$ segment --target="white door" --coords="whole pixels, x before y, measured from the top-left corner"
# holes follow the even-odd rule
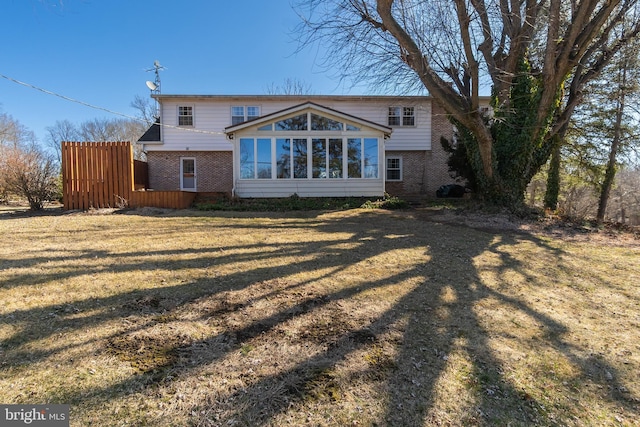
[[[181,190],[188,191],[196,191],[196,169],[195,158],[181,158],[181,168],[180,172],[181,178]]]

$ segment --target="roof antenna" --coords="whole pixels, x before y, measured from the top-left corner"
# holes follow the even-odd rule
[[[158,60],[154,60],[154,68],[144,70],[148,72],[155,71],[155,81],[146,81],[146,86],[151,90],[152,94],[161,94],[161,84],[159,71],[167,69],[160,64]]]
[[[167,69],[160,64],[158,60],[155,60],[153,68],[148,69],[144,70],[148,72],[155,71],[155,81],[146,81],[146,85],[150,90],[152,95],[161,93],[161,84],[159,71]],[[157,120],[160,116],[159,111],[159,103],[156,97],[155,101],[156,103],[156,111],[155,116]]]

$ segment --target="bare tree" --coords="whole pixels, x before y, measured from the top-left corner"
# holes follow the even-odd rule
[[[57,191],[56,181],[57,171],[53,158],[46,155],[37,144],[34,133],[7,114],[0,114],[0,200],[5,201],[10,193],[27,199],[32,210],[39,210],[43,208],[43,204],[54,196]]]
[[[8,169],[1,166],[7,163],[7,162],[14,151],[19,151],[27,147],[35,145],[36,141],[35,134],[10,115],[4,113],[0,113],[0,202],[7,202],[9,194],[13,194],[13,190],[7,176]]]
[[[637,0],[587,0],[567,2],[560,0],[520,0],[516,1],[482,0],[300,0],[298,10],[304,21],[300,29],[302,47],[321,42],[327,48],[326,65],[339,72],[342,77],[368,82],[381,88],[410,91],[427,90],[459,126],[468,130],[469,160],[478,178],[482,195],[487,199],[512,207],[522,205],[527,184],[548,158],[558,138],[553,137],[564,132],[575,106],[580,102],[582,88],[601,71],[615,53],[640,31],[639,21],[622,31],[613,32],[636,5]],[[490,118],[483,112],[480,95],[484,85],[491,87],[493,114]]]
[[[295,79],[287,78],[282,85],[276,85],[272,83],[266,90],[267,94],[272,95],[308,95],[312,94],[311,85],[301,80]]]
[[[30,144],[35,143],[36,139],[35,134],[10,115],[4,113],[0,113],[0,147],[22,146],[26,144]]]
[[[616,176],[616,184],[613,189],[609,211],[612,218],[617,221],[625,224],[629,218],[631,225],[640,225],[640,167],[623,167]]]
[[[133,143],[139,139],[144,133],[147,128],[145,122],[140,120],[122,119],[94,119],[80,123],[78,130],[78,135],[81,141],[92,141],[96,142],[111,141],[128,141]],[[139,159],[143,157],[143,153],[139,150],[134,152],[134,156]]]
[[[66,120],[58,121],[52,126],[46,127],[45,145],[54,153],[59,165],[61,162],[61,143],[64,141],[76,141],[80,139],[77,127],[71,122],[65,119]]]
[[[157,105],[151,98],[147,97],[143,97],[139,95],[135,95],[134,100],[130,104],[130,106],[138,111],[138,117],[144,122],[147,127],[151,126],[156,120],[158,117]]]
[[[5,188],[7,192],[21,196],[27,199],[31,210],[42,210],[46,202],[52,200],[57,193],[57,185],[58,169],[52,156],[47,154],[36,145],[32,144],[25,147],[14,146],[3,149],[0,161],[0,174],[1,186]]]

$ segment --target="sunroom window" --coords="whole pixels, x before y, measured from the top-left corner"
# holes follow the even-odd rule
[[[333,130],[342,131],[343,129],[343,125],[342,123],[329,118],[311,113],[311,130],[318,130],[335,131]]]
[[[272,179],[271,145],[271,138],[260,138],[256,139],[250,138],[240,138],[240,174],[242,179]]]
[[[307,130],[307,113],[301,115],[281,120],[273,124],[276,131],[288,131]]]
[[[321,138],[312,137],[308,138],[240,138],[240,179],[322,179],[359,178],[374,179],[379,177],[379,140],[375,138],[355,138],[333,137]],[[276,154],[272,161],[272,153]]]
[[[307,178],[307,138],[279,138],[275,140],[276,146],[276,177],[280,179],[295,178]]]
[[[308,111],[296,115],[257,124],[253,127],[247,125],[247,132],[245,137],[240,138],[239,147],[240,178],[245,180],[266,179],[282,180],[291,179],[306,179],[310,180],[329,179],[378,179],[382,176],[379,154],[381,140],[376,137],[362,137],[363,130],[358,126],[332,116],[328,116]],[[256,132],[252,138],[248,132]]]

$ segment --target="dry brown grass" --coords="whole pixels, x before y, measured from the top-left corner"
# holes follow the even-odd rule
[[[233,425],[395,426],[452,425],[637,425],[640,418],[640,244],[629,235],[560,234],[527,224],[506,225],[483,219],[480,229],[463,225],[461,218],[437,216],[428,211],[393,212],[364,210],[278,214],[171,212],[144,210],[121,214],[0,215],[0,301],[0,403],[69,403],[72,425],[228,426]]]

